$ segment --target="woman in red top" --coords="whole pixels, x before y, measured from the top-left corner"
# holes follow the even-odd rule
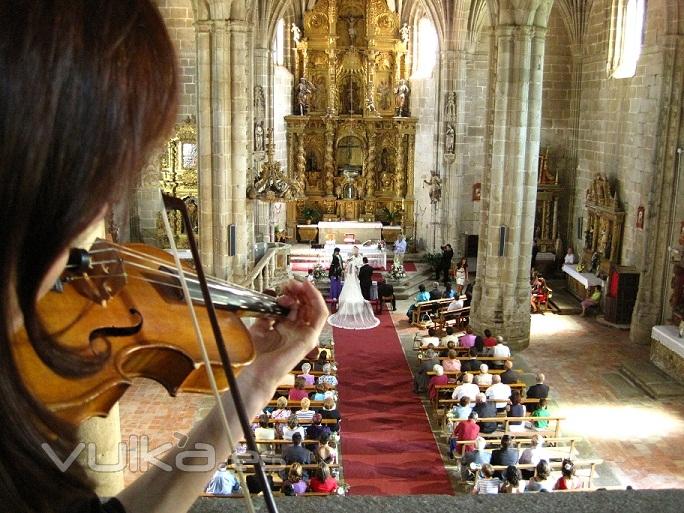
[[[569,459],[564,459],[562,463],[562,469],[561,467],[562,476],[558,479],[554,485],[553,490],[573,490],[583,488],[583,481],[575,475],[574,463]]]
[[[305,389],[306,382],[305,382],[304,378],[299,377],[295,378],[294,388],[290,389],[288,395],[288,399],[292,401],[301,401],[302,398],[308,397],[308,393]]]
[[[435,385],[443,385],[448,384],[448,377],[444,373],[444,368],[440,365],[434,365],[433,371],[436,375],[431,376],[428,386],[428,396],[431,402],[437,398],[438,392]]]
[[[321,462],[313,477],[310,479],[309,486],[311,492],[324,493],[333,493],[337,490],[338,486],[336,479],[331,476],[330,469],[327,463]]]

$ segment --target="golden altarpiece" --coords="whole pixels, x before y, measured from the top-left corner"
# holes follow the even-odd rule
[[[401,28],[399,16],[388,9],[385,0],[319,0],[311,11],[305,13],[302,37],[296,36],[294,115],[286,116],[289,173],[300,183],[305,184],[305,199],[287,202],[287,231],[294,235],[297,224],[306,220],[305,212],[318,211],[320,219],[327,221],[378,221],[400,223],[406,235],[413,235],[415,119],[409,116],[410,90],[406,79],[408,27]]]
[[[564,192],[564,188],[559,184],[559,180],[558,173],[550,170],[547,148],[547,151],[539,155],[538,168],[537,194],[535,216],[535,230],[534,235],[541,252],[552,252],[556,251],[559,229],[559,203],[560,195]]]
[[[584,236],[584,252],[582,259],[585,269],[606,275],[610,272],[611,268],[619,263],[625,213],[620,206],[617,191],[612,189],[606,176],[597,174],[586,192],[586,216]]]
[[[186,204],[194,232],[198,234],[199,226],[198,220],[199,212],[198,187],[198,161],[197,128],[192,118],[188,118],[177,126],[174,135],[167,143],[165,150],[160,159],[161,176],[160,185],[163,192],[182,199]],[[169,216],[176,245],[180,248],[188,248],[187,234],[177,211]],[[160,212],[157,217],[157,243],[162,247],[168,247],[169,243]]]

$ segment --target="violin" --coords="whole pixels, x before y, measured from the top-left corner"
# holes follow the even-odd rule
[[[222,414],[229,444],[234,445],[219,393],[229,388],[247,446],[257,457],[252,465],[263,492],[268,513],[277,513],[277,508],[256,443],[235,375],[255,358],[255,349],[248,331],[239,317],[247,315],[285,317],[290,311],[277,303],[276,298],[205,276],[187,207],[181,199],[161,193],[160,199],[165,210],[178,212],[185,227],[196,271],[180,264],[167,216],[162,215],[174,256],[162,250],[140,244],[119,245],[99,240],[90,251],[76,250],[71,252],[66,271],[53,290],[40,300],[38,307],[44,326],[57,342],[102,364],[94,372],[78,378],[57,375],[38,357],[24,332],[15,337],[12,348],[18,369],[27,387],[35,397],[60,417],[75,424],[93,416],[105,416],[137,377],[146,377],[158,381],[172,395],[182,392],[213,393]],[[249,512],[254,511],[239,458],[237,467]],[[215,344],[204,344],[212,338]]]
[[[118,245],[99,239],[90,250],[72,249],[67,267],[56,287],[41,299],[38,306],[43,323],[51,335],[62,345],[103,360],[102,368],[94,374],[76,378],[57,375],[36,354],[24,335],[18,337],[13,348],[18,367],[30,391],[59,417],[76,425],[93,416],[105,416],[138,376],[158,381],[173,396],[183,392],[212,393],[172,255],[163,250],[141,244]],[[208,284],[233,371],[238,372],[255,358],[255,351],[249,334],[240,316],[286,316],[288,310],[277,303],[274,297],[217,280],[209,280]],[[186,265],[185,275],[204,338],[211,341],[211,328],[196,274]],[[218,388],[222,391],[229,388],[215,344],[208,344],[207,349]]]

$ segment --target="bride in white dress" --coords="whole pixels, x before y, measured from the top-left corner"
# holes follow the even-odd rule
[[[362,259],[358,252],[358,248],[354,246],[353,253],[347,261],[344,284],[338,300],[338,310],[328,318],[328,323],[335,327],[347,329],[370,329],[376,327],[380,322],[373,312],[372,306],[369,301],[365,300],[361,291],[358,276],[358,272],[362,265]]]

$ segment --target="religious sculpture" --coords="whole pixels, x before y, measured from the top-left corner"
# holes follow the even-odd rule
[[[400,79],[398,86],[395,90],[395,94],[396,116],[401,117],[408,115],[408,101],[410,93],[410,89],[406,79]]]
[[[450,154],[455,153],[455,132],[452,124],[448,124],[447,127],[445,137],[445,153]]]
[[[424,180],[424,183],[430,186],[429,196],[432,204],[438,203],[441,199],[441,189],[442,181],[437,172],[438,171],[432,170],[430,180]]]
[[[366,103],[366,108],[369,113],[376,113],[376,109],[375,105],[374,96],[373,86],[372,82],[369,82],[367,90]]]
[[[256,122],[255,126],[254,135],[254,142],[255,140],[254,147],[255,151],[264,151],[264,136],[263,121],[259,122]]]
[[[401,39],[404,44],[408,45],[409,40],[410,36],[410,29],[407,23],[404,23],[400,29],[400,33]]]
[[[451,121],[455,120],[456,114],[456,106],[455,99],[456,93],[448,92],[446,99],[445,112],[447,120]]]
[[[298,107],[299,107],[299,114],[303,116],[307,113],[310,105],[311,96],[315,89],[314,85],[308,80],[302,76],[299,83],[296,87]]]
[[[295,44],[299,43],[301,39],[301,35],[302,33],[300,28],[294,23],[292,23],[291,27],[291,31],[293,36],[293,40]]]

